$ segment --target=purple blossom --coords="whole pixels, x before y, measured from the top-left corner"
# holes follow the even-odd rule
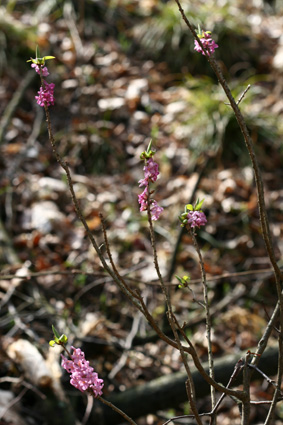
[[[204,213],[200,211],[189,211],[187,216],[188,222],[191,226],[191,228],[203,226],[208,222]]]
[[[215,49],[219,47],[211,37],[211,36],[209,33],[205,32],[203,32],[203,36],[200,40],[207,53],[209,56],[214,53]],[[197,52],[201,52],[204,56],[205,54],[197,40],[196,39],[194,43],[195,45],[194,50],[196,50]]]
[[[146,211],[148,207],[149,193],[149,183],[156,181],[159,174],[158,164],[151,159],[153,158],[149,158],[146,163],[143,169],[144,171],[144,179],[139,180],[139,187],[145,186],[144,190],[138,197],[138,201],[140,205],[140,211]],[[158,205],[156,201],[151,199],[150,202],[150,210],[152,214],[152,220],[158,220],[160,215],[163,210],[163,208]]]
[[[145,164],[144,171],[145,179],[152,180],[150,181],[154,182],[156,181],[159,174],[158,165],[156,162],[154,162],[152,158],[149,158],[146,165]]]
[[[163,208],[159,206],[155,200],[152,200],[152,203],[150,208],[152,215],[152,220],[158,220],[161,213],[162,213],[163,209]]]
[[[104,384],[102,379],[99,379],[97,374],[92,367],[89,366],[89,361],[86,360],[84,352],[79,348],[78,349],[72,346],[73,353],[71,356],[72,360],[68,360],[64,355],[61,355],[62,359],[61,365],[67,372],[71,374],[70,379],[71,384],[82,392],[86,391],[87,389],[91,389],[93,392],[95,397],[102,394],[102,389]]]
[[[145,179],[142,179],[138,181],[139,185],[139,187],[145,186],[147,187],[149,183],[147,178],[143,178]]]
[[[148,186],[149,182],[154,182],[156,181],[159,174],[158,165],[157,163],[152,160],[152,158],[149,158],[147,161],[146,165],[144,167],[144,179],[139,180],[139,187],[146,186]]]
[[[33,64],[32,62],[31,67],[35,69],[35,70],[38,74],[43,76],[45,77],[49,75],[49,74],[48,70],[46,66],[44,67],[43,68],[41,64],[40,66],[34,63]]]
[[[148,187],[146,187],[142,193],[143,194],[138,195],[138,201],[140,205],[140,211],[145,211],[147,208],[148,192]]]
[[[40,106],[44,107],[45,103],[48,108],[50,105],[54,105],[54,100],[55,102],[54,95],[54,90],[55,84],[53,83],[48,84],[45,80],[44,82],[44,89],[41,85],[39,92],[38,90],[38,96],[35,96],[35,98]]]

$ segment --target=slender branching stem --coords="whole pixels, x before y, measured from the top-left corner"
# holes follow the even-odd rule
[[[211,378],[214,379],[214,365],[212,349],[211,332],[212,328],[210,310],[208,295],[208,288],[206,280],[206,274],[204,266],[203,258],[198,244],[194,230],[187,224],[187,229],[191,235],[193,242],[195,248],[198,255],[200,268],[201,272],[203,291],[204,302],[206,318],[206,335],[208,347],[208,353],[209,373]],[[211,386],[211,394],[212,410],[216,403],[216,399],[215,388]]]
[[[216,75],[218,80],[224,91],[228,99],[244,138],[245,144],[249,154],[253,169],[257,192],[258,205],[262,236],[265,244],[267,253],[273,268],[278,299],[279,307],[280,331],[282,333],[283,325],[283,304],[282,287],[283,275],[277,263],[273,246],[272,236],[271,235],[265,202],[263,181],[261,172],[255,153],[254,146],[245,121],[239,107],[240,102],[243,97],[240,98],[239,101],[235,101],[220,68],[213,55],[209,55],[207,51],[202,44],[195,30],[190,22],[187,18],[181,5],[179,0],[175,0],[184,21],[201,48]],[[283,345],[282,338],[279,338],[278,345],[279,352],[278,363],[278,368],[277,383],[279,387],[282,381],[283,371]],[[276,389],[274,394],[273,401],[271,405],[265,425],[271,423],[274,411],[279,395],[278,389]]]
[[[182,360],[186,370],[188,378],[186,382],[186,390],[190,406],[195,418],[198,425],[202,425],[202,422],[199,416],[196,404],[195,392],[195,388],[190,368],[187,361],[187,358],[181,343],[178,332],[177,333],[176,326],[177,320],[175,316],[171,316],[168,312],[168,317],[169,323],[173,332],[175,339],[182,358]]]
[[[156,243],[151,213],[150,206],[150,184],[148,184],[148,196],[147,209],[147,213],[149,226],[151,245],[153,250],[153,254],[154,264],[158,277],[161,287],[163,293],[166,301],[168,311],[172,314],[172,307],[168,289],[165,284],[160,269],[159,264],[156,247]]]
[[[250,370],[248,367],[248,362],[250,355],[249,351],[245,357],[243,371],[243,389],[245,396],[243,400],[242,401],[242,410],[241,421],[241,425],[249,425],[250,417],[250,379],[251,373],[250,375]]]
[[[54,154],[57,161],[66,173],[67,180],[69,189],[71,196],[72,201],[75,208],[76,213],[84,228],[89,239],[101,262],[105,270],[113,279],[117,284],[121,290],[132,302],[141,312],[141,308],[139,303],[132,294],[123,284],[117,275],[111,269],[108,265],[89,227],[83,214],[77,197],[75,193],[72,179],[69,167],[66,161],[63,160],[58,152],[52,129],[49,110],[45,102],[44,105],[49,138],[52,148]],[[44,88],[44,82],[41,74],[41,83]]]
[[[135,298],[139,301],[140,300],[140,296],[138,296],[136,292],[129,287],[125,280],[120,274],[113,260],[112,254],[110,248],[107,235],[105,223],[104,218],[102,213],[98,213],[101,220],[103,235],[108,256],[110,262],[114,273],[119,279],[128,292]]]
[[[106,400],[100,396],[95,397],[104,404],[111,408],[111,409],[115,411],[119,414],[128,422],[133,425],[137,425],[135,421],[131,418],[124,412],[121,410],[116,406],[110,402]]]
[[[276,277],[276,282],[278,294],[281,293],[281,282],[283,279],[283,275],[277,263],[274,252],[267,214],[265,203],[264,194],[263,182],[258,162],[255,153],[252,140],[246,125],[245,121],[237,103],[233,97],[231,92],[219,66],[213,56],[208,54],[207,51],[202,44],[194,28],[186,16],[179,0],[175,0],[181,13],[182,18],[194,37],[198,42],[217,77],[219,82],[223,89],[228,99],[233,110],[239,126],[243,135],[246,146],[251,160],[254,173],[257,190],[259,211],[263,238],[266,246],[267,252],[274,270]]]

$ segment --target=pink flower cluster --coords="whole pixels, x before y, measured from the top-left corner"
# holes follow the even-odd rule
[[[35,98],[40,106],[44,107],[45,103],[48,108],[50,105],[54,105],[54,100],[55,102],[54,95],[54,90],[55,84],[53,83],[48,84],[45,80],[44,82],[44,89],[41,85],[39,92],[38,90],[38,96],[35,96]]]
[[[40,87],[40,89],[35,97],[37,104],[43,107],[46,105],[48,108],[50,105],[54,105],[55,100],[54,97],[54,90],[55,84],[53,83],[48,84],[45,80],[43,86]],[[47,67],[45,66],[32,63],[31,66],[40,75],[44,77],[48,76],[49,74]]]
[[[215,49],[219,47],[211,37],[211,35],[207,32],[203,32],[203,36],[200,40],[207,53],[209,56],[214,53]],[[194,43],[195,45],[194,50],[198,51],[196,52],[201,52],[204,56],[205,54],[200,45],[196,39]]]
[[[191,226],[191,228],[203,226],[208,222],[204,213],[200,211],[189,211],[187,216],[188,222]]]
[[[49,74],[48,70],[46,66],[44,67],[40,65],[38,65],[34,63],[33,64],[32,62],[31,67],[35,69],[35,70],[38,74],[43,76],[45,77],[49,75]]]
[[[85,360],[85,354],[80,348],[76,348],[72,346],[73,353],[71,356],[72,361],[61,355],[62,361],[61,365],[67,372],[71,374],[70,379],[71,384],[82,392],[88,389],[92,390],[95,397],[102,394],[102,389],[104,384],[102,379],[99,379],[97,374],[92,367],[89,366],[89,362]]]
[[[144,190],[138,197],[138,201],[140,205],[140,211],[145,211],[147,210],[149,195],[149,183],[156,181],[159,174],[158,165],[152,158],[149,158],[144,168],[144,179],[139,180],[139,187],[145,186]],[[150,209],[152,216],[153,221],[158,219],[163,210],[157,203],[154,199],[150,199]]]

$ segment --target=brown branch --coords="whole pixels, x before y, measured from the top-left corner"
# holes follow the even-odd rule
[[[241,425],[249,425],[250,421],[250,379],[251,377],[250,370],[248,367],[248,361],[250,356],[250,352],[247,352],[245,356],[244,364],[243,369],[243,389],[245,396],[245,397],[242,401],[242,410],[241,421]]]
[[[187,361],[187,359],[176,328],[175,323],[179,327],[176,317],[169,314],[168,312],[168,317],[169,323],[174,334],[175,340],[176,342],[182,358],[182,360],[186,370],[188,378],[186,381],[185,385],[190,407],[193,413],[197,423],[200,425],[202,425],[202,422],[199,416],[199,415],[196,404],[195,392],[195,388],[193,380],[191,371]]]
[[[108,256],[110,262],[114,273],[119,279],[121,283],[132,296],[138,300],[141,298],[136,294],[136,292],[131,289],[127,284],[117,269],[117,268],[113,260],[112,254],[110,248],[107,235],[105,223],[102,213],[100,213],[99,216],[101,220],[103,235]]]
[[[126,413],[121,410],[116,406],[110,402],[106,400],[100,396],[97,396],[96,398],[101,401],[101,402],[109,407],[114,411],[116,412],[129,422],[129,423],[133,425],[137,425],[135,421],[129,417]]]
[[[66,174],[68,185],[71,196],[72,201],[77,215],[82,224],[85,229],[87,235],[103,266],[105,270],[113,279],[117,284],[121,290],[132,302],[141,312],[141,307],[131,292],[129,292],[127,288],[125,288],[119,277],[111,269],[108,265],[104,257],[101,252],[99,247],[90,229],[82,212],[77,198],[75,193],[71,176],[69,168],[67,162],[62,159],[57,150],[56,143],[53,134],[52,130],[50,117],[49,110],[45,101],[44,105],[49,138],[52,148],[54,154],[57,161],[63,169]],[[40,75],[41,81],[42,86],[44,87],[44,81],[42,75]]]
[[[256,156],[252,140],[243,116],[239,108],[239,102],[235,101],[219,66],[213,56],[209,54],[202,44],[196,32],[190,22],[187,18],[182,8],[179,0],[175,0],[184,21],[198,43],[216,75],[218,80],[224,91],[234,112],[237,121],[244,138],[245,144],[249,154],[253,169],[257,192],[258,205],[262,235],[265,244],[266,250],[274,271],[277,294],[278,298],[280,322],[280,331],[282,331],[283,323],[283,304],[282,287],[283,275],[277,263],[273,246],[265,202],[263,181],[259,165]],[[279,349],[278,370],[277,381],[278,385],[281,385],[283,373],[283,345],[282,338],[279,338]],[[276,388],[272,402],[265,425],[269,425],[271,423],[276,404],[280,394]],[[247,423],[247,413],[245,416],[242,423]]]
[[[179,0],[175,0],[177,4],[182,17],[184,21],[194,37],[198,42],[217,77],[219,82],[223,89],[228,99],[233,110],[239,126],[243,135],[244,139],[253,167],[257,191],[258,197],[258,203],[262,232],[268,255],[272,264],[276,278],[276,285],[279,298],[281,291],[281,282],[283,279],[283,275],[279,268],[275,257],[269,225],[265,203],[263,183],[261,173],[255,153],[252,141],[244,119],[237,103],[234,99],[231,92],[217,63],[213,56],[210,56],[200,40],[195,30],[187,18]]]
[[[148,185],[148,194],[147,209],[147,213],[149,226],[151,245],[153,250],[153,254],[154,264],[158,277],[160,285],[166,301],[168,311],[172,314],[172,308],[168,289],[165,285],[164,280],[161,273],[158,260],[154,230],[152,220],[150,208],[150,185]]]
[[[214,372],[213,355],[212,351],[211,332],[211,319],[209,302],[208,297],[208,289],[206,279],[206,275],[204,267],[204,264],[201,252],[193,229],[187,224],[187,229],[192,237],[193,243],[196,250],[198,256],[202,279],[203,293],[205,310],[206,326],[206,335],[208,347],[208,351],[209,371],[210,377],[214,379]],[[211,394],[212,410],[217,402],[216,401],[215,388],[211,386]]]

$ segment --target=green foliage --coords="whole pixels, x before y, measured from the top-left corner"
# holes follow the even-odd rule
[[[178,277],[180,276],[176,275],[175,276],[179,282],[180,284],[177,286],[180,288],[184,288],[188,287],[188,285],[191,279],[191,277],[187,275],[182,276],[184,277]]]
[[[156,151],[151,149],[152,144],[152,140],[150,140],[149,144],[146,151],[142,152],[140,156],[140,159],[145,160],[151,158],[152,158],[155,153],[155,152]]]
[[[40,56],[38,44],[36,47],[36,58],[30,58],[30,60],[25,61],[28,62],[32,62],[37,65],[44,66],[46,60],[56,59],[55,58],[54,56],[45,56],[41,58]]]
[[[54,326],[52,324],[52,329],[54,336],[54,340],[50,340],[49,343],[50,346],[52,347],[56,345],[65,345],[68,341],[67,335],[63,334],[60,336],[60,335]]]

